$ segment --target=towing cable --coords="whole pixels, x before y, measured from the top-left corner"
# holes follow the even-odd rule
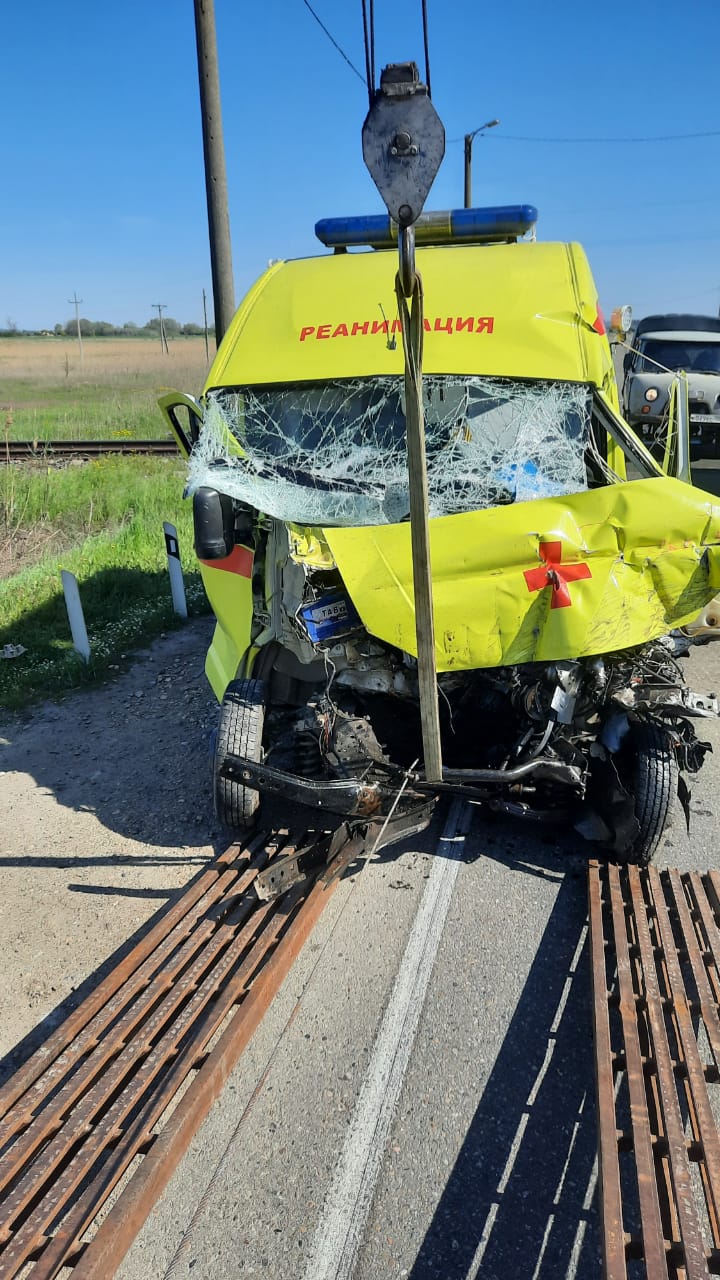
[[[428,491],[422,392],[423,324],[423,282],[415,267],[415,226],[444,155],[446,133],[429,97],[429,65],[426,69],[427,84],[421,83],[415,62],[391,64],[383,69],[377,92],[368,84],[371,105],[362,129],[363,158],[398,232],[399,264],[395,285],[405,358],[405,406],[413,584],[417,647],[419,695],[425,774],[429,782],[440,782],[443,776],[435,654],[429,526]]]

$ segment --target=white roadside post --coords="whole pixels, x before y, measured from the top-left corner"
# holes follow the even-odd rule
[[[79,588],[75,575],[68,571],[61,569],[61,577],[74,649],[82,656],[86,663],[90,661],[90,646],[80,598]]]
[[[188,618],[187,607],[183,575],[181,564],[176,526],[164,521],[163,526],[168,563],[168,567],[174,612],[181,617]]]

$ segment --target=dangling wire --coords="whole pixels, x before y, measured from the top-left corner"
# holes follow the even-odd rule
[[[375,35],[374,0],[362,0],[363,25],[367,84],[370,107],[372,105],[376,89],[375,72]],[[431,97],[427,0],[421,0],[424,54],[425,60],[425,81],[429,97]]]
[[[429,53],[428,25],[427,8],[427,0],[422,0],[423,37],[425,61],[425,82],[427,87],[428,95],[431,99],[431,85],[430,76]]]
[[[363,23],[366,73],[369,103],[372,107],[375,93],[375,35],[374,12],[374,0],[362,0]]]

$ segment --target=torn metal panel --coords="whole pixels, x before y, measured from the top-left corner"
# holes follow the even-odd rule
[[[434,583],[436,654],[438,670],[467,669],[599,654],[643,643],[689,621],[716,594],[720,567],[720,509],[709,495],[675,480],[657,477],[558,498],[450,516],[431,522],[431,543]],[[408,653],[415,653],[415,623],[412,605],[410,532],[406,524],[366,529],[325,529],[326,539],[361,618],[370,633]]]

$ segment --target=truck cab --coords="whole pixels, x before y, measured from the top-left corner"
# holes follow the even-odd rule
[[[716,456],[720,453],[720,318],[685,314],[649,315],[639,322],[633,336],[631,346],[624,359],[623,406],[626,419],[651,447],[657,443],[658,436],[664,432],[673,382],[679,372],[686,376],[689,413],[690,444],[696,454]]]

